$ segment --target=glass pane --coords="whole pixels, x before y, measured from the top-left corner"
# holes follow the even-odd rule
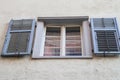
[[[60,56],[60,28],[59,27],[55,28],[57,27],[47,27],[46,34],[45,47],[44,52],[44,56]]]
[[[66,56],[81,56],[82,52],[81,54],[81,44],[80,31],[80,27],[67,27],[66,30]]]
[[[46,40],[60,40],[60,36],[51,36],[53,37],[49,36],[46,36]]]
[[[66,40],[80,40],[80,36],[79,35],[77,36],[66,36]]]
[[[66,55],[69,56],[80,56],[81,54],[81,48],[80,47],[78,48],[66,48]]]
[[[66,47],[73,47],[80,46],[81,45],[81,41],[79,40],[66,40]]]
[[[51,27],[47,27],[47,30],[46,35],[49,36],[60,36],[60,28]]]
[[[46,40],[45,43],[45,47],[60,47],[60,40]]]
[[[60,56],[60,48],[54,48],[46,47],[45,50],[44,56]]]
[[[66,35],[69,36],[75,36],[80,35],[80,27],[67,27],[66,30]]]

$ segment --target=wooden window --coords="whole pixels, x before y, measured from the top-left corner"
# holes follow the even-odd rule
[[[32,58],[92,58],[92,52],[91,45],[90,32],[89,25],[88,18],[84,17],[52,17],[45,17],[41,18],[38,18],[37,26],[36,30],[35,41],[34,45],[33,50]]]
[[[91,43],[90,34],[89,23],[86,18],[82,19],[83,18],[75,18],[77,17],[69,18],[68,17],[62,18],[64,17],[59,18],[55,17],[56,18],[49,18],[44,17],[46,18],[40,18],[40,20],[39,22],[39,17],[38,19],[36,31],[35,40],[33,51],[32,58],[92,58],[92,54]]]
[[[77,26],[75,26],[71,27],[67,26],[49,27],[50,26],[46,27],[46,31],[45,42],[44,54],[43,52],[44,56],[80,56],[82,55],[81,46],[81,42],[80,38],[81,40],[80,30],[80,26],[75,27]]]

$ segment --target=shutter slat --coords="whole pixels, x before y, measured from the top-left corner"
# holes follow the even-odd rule
[[[117,46],[115,35],[114,35],[108,34],[111,32],[113,34],[115,32],[113,31],[114,32],[110,31],[97,31],[97,33],[96,31],[97,35],[98,41],[97,39],[98,43],[98,47],[99,51],[116,51],[114,50],[118,51]],[[98,35],[102,35],[98,33],[100,32],[101,33],[101,32],[105,34],[102,34],[103,36],[102,37],[100,36]],[[114,48],[111,44],[110,46],[111,42],[114,43]],[[111,37],[112,39],[113,40],[110,39]],[[101,47],[102,44],[103,47]],[[101,39],[102,38],[102,41]],[[103,44],[103,42],[104,42],[104,43]]]
[[[10,43],[9,41],[8,52],[7,50],[8,53],[17,52],[26,52],[28,47],[27,48],[28,44],[28,40],[30,33],[12,33],[11,36]]]

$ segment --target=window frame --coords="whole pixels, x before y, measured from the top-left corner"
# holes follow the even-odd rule
[[[73,18],[69,17],[70,18],[66,17],[59,17],[61,18],[55,17],[47,17],[49,18],[45,17],[46,18],[42,17],[44,18],[38,18],[37,26],[36,28],[36,32],[34,44],[32,58],[35,59],[42,59],[49,58],[47,59],[51,58],[60,59],[67,58],[74,59],[78,58],[76,59],[82,59],[86,58],[90,59],[92,58],[92,54],[91,43],[88,44],[90,44],[89,47],[86,48],[90,48],[90,49],[86,51],[82,51],[85,49],[82,47],[86,47],[88,42],[85,44],[82,42],[83,41],[85,40],[82,40],[83,36],[82,29],[84,33],[86,31],[84,30],[83,29],[82,22],[85,21],[87,21],[87,25],[84,25],[84,26],[89,28],[88,18],[82,19],[84,17],[80,18],[80,17],[78,18],[74,17],[76,18],[72,17]],[[76,20],[78,24],[79,23],[81,30],[80,28],[81,32],[80,30],[81,34],[79,35],[82,36],[81,39],[82,54],[81,56],[43,56],[44,49],[45,37],[46,30],[46,26],[53,27],[53,25],[57,25],[56,27],[63,25],[69,25],[69,26],[72,25],[77,25],[79,25],[75,23],[75,24],[73,23],[75,22]],[[89,51],[91,52],[86,54],[85,52],[87,52]],[[89,39],[89,42],[91,42],[90,40],[92,39]],[[40,48],[43,48],[41,51]],[[69,23],[70,20],[70,24]],[[72,24],[71,23],[72,22],[73,22]],[[88,31],[90,32],[90,30]],[[90,33],[88,34],[90,35]],[[65,23],[66,22],[68,23]]]
[[[82,36],[81,33],[82,33],[82,30],[80,25],[67,25],[66,23],[65,25],[61,25],[61,26],[54,26],[54,25],[53,26],[51,25],[49,26],[49,25],[46,25],[45,28],[47,28],[47,27],[53,27],[54,28],[54,27],[60,27],[60,33],[61,35],[60,35],[60,55],[62,57],[66,56],[66,27],[72,27],[73,28],[73,26],[75,27],[80,27],[80,37],[82,39]],[[83,53],[82,50],[81,50],[81,57]],[[45,43],[45,38],[43,42]],[[81,49],[82,49],[82,44],[80,46],[81,46]],[[46,34],[46,31],[45,31],[45,34]],[[81,41],[83,40],[80,40],[80,41],[82,43]],[[43,53],[43,56],[44,56],[44,53]],[[44,47],[45,47],[45,44]],[[51,57],[51,56],[48,56]],[[46,29],[45,29],[46,30]],[[45,36],[46,37],[46,36]],[[42,49],[42,48],[41,48]],[[55,56],[54,57],[55,57]],[[58,56],[59,57],[59,56]]]

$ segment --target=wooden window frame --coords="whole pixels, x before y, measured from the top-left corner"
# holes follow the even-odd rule
[[[52,58],[60,59],[61,57],[61,59],[66,58],[72,58],[74,59],[79,58],[83,59],[81,58],[92,58],[92,54],[91,43],[90,39],[86,40],[85,41],[89,41],[87,43],[83,42],[84,40],[82,39],[83,38],[86,39],[84,38],[88,38],[87,37],[82,37],[85,36],[87,34],[83,34],[86,32],[81,25],[79,25],[81,29],[80,28],[81,32],[80,30],[81,34],[79,35],[82,36],[81,44],[82,50],[82,56],[65,56],[65,45],[62,44],[65,44],[65,35],[66,34],[62,34],[66,32],[63,31],[65,31],[64,27],[67,25],[64,23],[63,22],[65,22],[65,21],[63,21],[64,19],[67,20],[66,19],[64,16],[64,18],[63,17],[61,21],[61,18],[57,19],[57,18],[53,18],[51,19],[52,18],[47,18],[47,19],[46,21],[42,20],[43,21],[39,20],[41,21],[38,20],[37,25],[35,38],[33,50],[32,58],[37,59]],[[46,30],[46,26],[53,27],[55,25],[57,24],[56,28],[57,27],[59,26],[62,27],[62,28],[63,33],[61,33],[61,35],[63,35],[64,35],[64,36],[62,36],[62,40],[63,42],[60,43],[63,45],[59,46],[63,48],[62,49],[60,53],[62,55],[58,56],[43,56],[44,52],[45,38]],[[87,20],[88,25],[84,25],[85,27],[89,27],[89,24]],[[72,25],[78,25],[76,24],[70,24],[68,25],[72,27]],[[89,48],[89,49],[85,51],[85,47],[88,48]],[[67,22],[72,18],[68,18],[68,19],[66,22]],[[91,33],[87,32],[88,35],[91,35],[89,34]],[[54,19],[55,19],[55,24],[54,23]],[[74,19],[71,20],[74,22]],[[51,24],[49,24],[49,23],[50,20],[50,23],[53,23]],[[58,23],[62,23],[62,24],[58,24]],[[89,47],[86,47],[87,46]]]
[[[51,26],[48,25],[44,27],[47,28],[47,27],[60,27],[60,31],[61,33],[60,34],[62,35],[60,37],[62,38],[60,39],[60,55],[61,57],[64,57],[66,54],[65,54],[65,49],[66,49],[66,27],[73,27],[74,26],[74,27],[80,27],[80,37],[82,37],[81,33],[82,33],[82,31],[80,25],[61,25],[61,26],[54,26],[54,25],[53,26],[51,25]],[[45,38],[43,42],[45,43]],[[45,34],[46,34],[46,31],[45,31]],[[54,56],[54,57],[57,57],[57,56]],[[80,45],[82,47],[82,45]],[[50,58],[51,56],[49,56]],[[45,48],[45,45],[44,45]],[[40,48],[43,49],[43,48]],[[44,54],[44,52],[43,53]],[[82,53],[84,53],[82,52]],[[46,29],[45,30],[46,30]],[[82,39],[82,38],[81,38]],[[81,43],[82,43],[82,42]],[[82,48],[81,48],[82,49]],[[46,56],[45,56],[46,57]],[[58,57],[59,57],[59,56]],[[70,57],[70,56],[69,56]]]

